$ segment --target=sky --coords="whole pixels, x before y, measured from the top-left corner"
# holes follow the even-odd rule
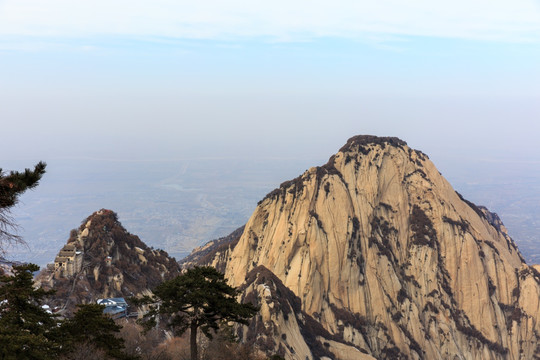
[[[146,160],[151,161],[190,158],[328,158],[351,136],[359,134],[397,136],[441,161],[470,157],[493,160],[540,162],[540,121],[540,0],[370,1],[252,1],[154,1],[0,0],[0,121],[1,127],[0,160],[18,160],[23,164],[60,159]]]
[[[260,197],[281,182],[301,174],[308,167],[325,163],[352,135],[367,134],[398,137],[429,155],[441,172],[468,198],[490,206],[510,219],[526,219],[525,227],[534,229],[540,166],[540,0],[408,0],[261,1],[257,0],[129,0],[0,0],[0,168],[21,170],[43,160],[48,163],[48,172],[35,192],[24,195],[14,214],[32,251],[20,250],[27,256],[50,249],[42,261],[49,261],[72,229],[89,214],[103,206],[119,211],[120,219],[147,241],[157,236],[146,224],[153,221],[175,236],[205,242],[210,235],[182,233],[183,229],[214,223],[215,218],[202,219],[209,206],[172,193],[167,206],[162,208],[153,191],[159,184],[171,182],[207,184],[207,198],[213,200],[219,221],[215,228],[243,223]],[[180,176],[178,166],[190,163],[191,173]],[[515,232],[524,240],[532,232]],[[484,195],[482,183],[495,195]]]

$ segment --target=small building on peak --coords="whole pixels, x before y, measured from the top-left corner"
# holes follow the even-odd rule
[[[56,274],[61,277],[71,277],[80,271],[82,267],[82,261],[83,255],[82,251],[79,251],[74,244],[66,244],[59,252],[55,259],[54,268]]]

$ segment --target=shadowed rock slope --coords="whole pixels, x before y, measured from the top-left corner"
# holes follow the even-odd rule
[[[91,303],[100,298],[119,297],[127,297],[144,294],[149,294],[152,289],[164,280],[178,275],[180,269],[178,263],[164,251],[151,249],[135,235],[129,233],[121,224],[113,211],[102,209],[88,217],[77,230],[72,230],[67,244],[75,245],[76,249],[82,253],[82,268],[70,277],[52,269],[45,269],[37,277],[37,283],[46,289],[52,288],[57,292],[49,304],[61,308],[66,313],[73,312],[77,303]]]
[[[311,168],[294,180],[287,181],[260,201],[240,237],[221,244],[191,263],[214,265],[224,270],[231,284],[244,290],[244,299],[261,305],[261,312],[251,326],[241,330],[243,341],[255,343],[269,352],[277,352],[288,359],[483,359],[540,359],[540,274],[536,268],[526,264],[497,216],[463,199],[441,175],[425,154],[409,148],[405,142],[396,138],[357,136],[350,139],[324,166]],[[186,262],[197,258],[194,252]]]

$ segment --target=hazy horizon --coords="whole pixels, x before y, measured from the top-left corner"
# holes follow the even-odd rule
[[[163,0],[134,2],[26,1],[0,0],[0,118],[3,136],[0,145],[0,168],[20,170],[44,159],[50,167],[37,191],[25,197],[16,212],[26,213],[41,196],[53,201],[47,186],[57,187],[76,204],[85,200],[84,191],[98,191],[109,170],[118,183],[109,191],[123,194],[122,171],[112,172],[109,165],[132,164],[123,168],[135,178],[124,179],[135,187],[138,173],[150,172],[159,163],[223,159],[223,164],[243,162],[234,166],[241,172],[258,167],[257,181],[265,183],[241,200],[240,208],[257,201],[255,197],[311,166],[322,164],[352,136],[362,134],[398,137],[427,154],[454,185],[501,183],[506,203],[511,204],[511,178],[524,185],[519,195],[535,199],[540,167],[540,67],[540,3],[536,1],[456,1],[436,4],[422,0],[402,4],[391,1],[285,2],[192,2]],[[485,189],[472,186],[465,189],[485,200]],[[81,166],[66,166],[70,161],[96,167],[95,173]],[[540,205],[527,204],[528,213],[535,214]],[[167,167],[160,167],[157,177],[167,176]],[[270,178],[264,163],[274,170]],[[200,168],[201,174],[213,170]]]
[[[20,233],[29,244],[29,248],[20,247],[8,249],[8,259],[36,262],[42,266],[51,261],[68,238],[70,230],[79,226],[87,216],[104,207],[117,212],[119,219],[128,231],[138,236],[149,245],[166,250],[179,259],[204,242],[224,236],[247,222],[258,201],[282,182],[296,177],[306,169],[326,162],[326,157],[312,160],[290,159],[260,159],[252,160],[210,159],[155,161],[54,160],[49,162],[48,171],[36,189],[23,195],[20,203],[12,212],[20,226]],[[538,237],[540,210],[540,169],[524,162],[491,161],[453,158],[445,159],[432,159],[437,167],[456,189],[468,199],[499,214],[514,239],[529,262],[540,263],[540,242]]]

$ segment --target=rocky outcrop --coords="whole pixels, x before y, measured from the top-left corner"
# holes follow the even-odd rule
[[[225,272],[225,267],[231,251],[235,247],[244,231],[244,225],[227,236],[211,241],[200,247],[195,248],[191,254],[179,261],[180,266],[184,268],[190,267],[199,264],[205,264],[214,267],[221,272]]]
[[[312,318],[326,333],[317,336],[331,355],[315,352],[297,320],[295,325],[283,320],[286,310],[262,312],[257,321],[279,329],[295,329],[284,335],[296,340],[286,343],[278,339],[282,334],[255,329],[259,338],[274,339],[274,350],[293,348],[282,353],[288,359],[322,358],[349,359],[355,351],[381,359],[527,359],[540,358],[539,336],[540,332],[540,277],[537,269],[527,265],[498,217],[466,200],[444,179],[426,155],[410,148],[401,139],[367,136],[352,137],[324,166],[311,168],[294,180],[285,182],[260,201],[237,243],[223,251],[207,252],[200,264],[219,264],[232,285],[244,288],[264,305],[272,286],[268,290],[252,280],[263,274],[276,286],[280,283],[297,297],[295,318]]]
[[[116,214],[109,210],[102,209],[89,216],[78,229],[72,231],[66,246],[78,249],[82,256],[82,265],[77,272],[68,277],[58,276],[58,271],[53,268],[44,270],[37,276],[37,283],[46,289],[52,288],[57,291],[49,305],[63,309],[64,313],[69,313],[75,309],[76,304],[94,302],[99,298],[122,297],[128,297],[146,294],[164,280],[179,274],[180,267],[174,258],[168,256],[165,251],[149,248],[138,237],[127,232],[119,222]]]
[[[294,358],[305,355],[307,359],[335,359],[338,354],[340,359],[375,359],[367,354],[367,349],[351,347],[341,336],[331,335],[319,322],[302,310],[300,299],[289,289],[271,272],[263,266],[259,266],[250,271],[244,283],[240,288],[243,294],[242,301],[252,303],[260,307],[259,315],[250,323],[249,327],[239,328],[240,339],[255,346],[269,354],[275,354],[288,358]]]

